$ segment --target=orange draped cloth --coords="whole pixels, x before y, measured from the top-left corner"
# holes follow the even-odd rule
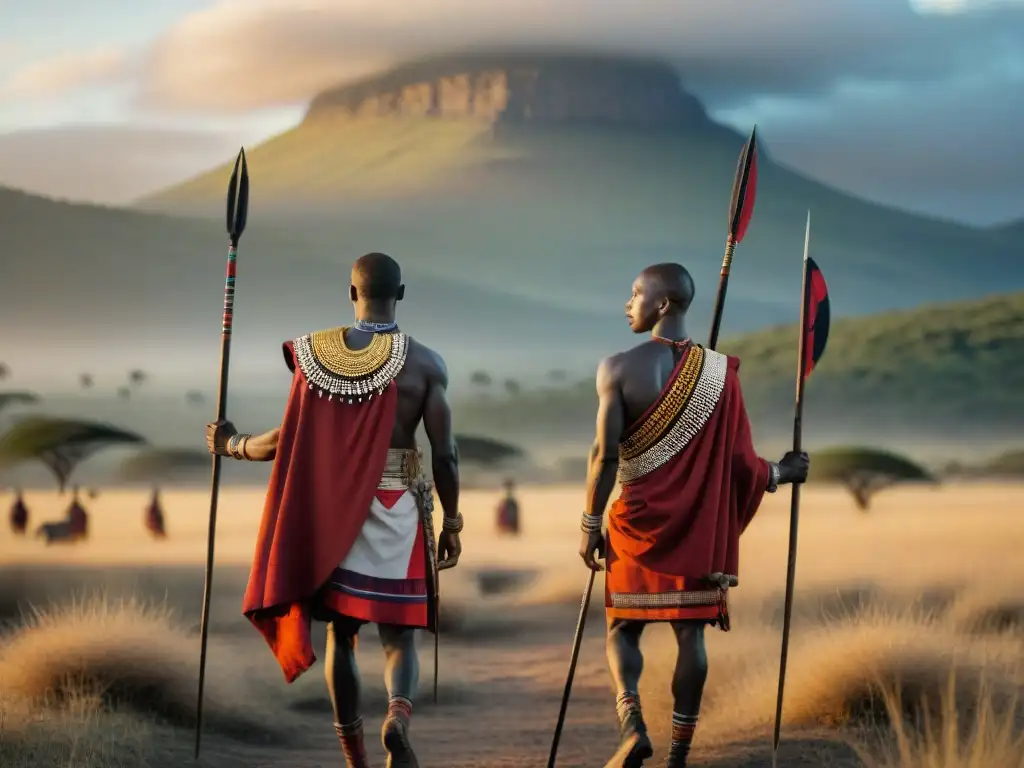
[[[739,537],[755,515],[769,481],[769,464],[756,453],[738,379],[739,359],[692,346],[677,366],[659,399],[627,432],[620,445],[620,496],[613,504],[608,519],[606,565],[606,607],[609,618],[657,620],[701,619],[728,628],[726,593],[722,577],[738,577]]]
[[[357,404],[343,404],[324,397],[309,384],[295,362],[293,342],[284,343],[284,354],[294,377],[281,428],[248,583],[243,602],[243,612],[268,643],[290,684],[316,661],[310,637],[311,610],[314,599],[348,553],[365,523],[386,463],[397,405],[397,387],[392,380],[381,395]]]

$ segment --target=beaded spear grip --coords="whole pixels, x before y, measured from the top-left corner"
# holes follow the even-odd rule
[[[233,324],[233,314],[235,291],[237,246],[231,243],[227,260],[225,281],[222,326],[222,336],[226,338],[231,336]]]
[[[727,243],[720,273],[723,276],[729,274],[736,246],[735,242],[730,235]]]

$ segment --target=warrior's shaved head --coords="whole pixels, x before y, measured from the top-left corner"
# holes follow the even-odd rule
[[[402,300],[404,293],[400,266],[394,259],[385,254],[376,252],[363,255],[353,263],[351,278],[351,299],[372,302],[385,302],[391,300]]]
[[[677,312],[686,312],[693,301],[695,290],[693,279],[687,269],[678,263],[662,263],[647,267],[643,272],[642,275],[653,279],[654,283]]]
[[[643,270],[634,282],[632,295],[626,306],[626,313],[633,331],[639,333],[650,331],[659,320],[670,317],[677,317],[681,320],[689,308],[694,298],[694,283],[689,273],[682,265],[674,263],[662,263],[650,266]]]

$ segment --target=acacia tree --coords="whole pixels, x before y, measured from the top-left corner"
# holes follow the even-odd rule
[[[1019,478],[1024,477],[1024,450],[1015,450],[1006,452],[987,462],[980,467],[980,473],[986,477],[997,478]]]
[[[524,451],[516,445],[486,437],[461,434],[456,434],[455,438],[460,460],[485,466],[493,466],[510,459],[524,457]]]
[[[78,420],[42,417],[32,417],[21,420],[0,438],[0,469],[28,461],[38,461],[48,468],[57,480],[59,489],[62,493],[74,469],[83,461],[102,449],[118,445],[142,444],[146,441],[139,435],[108,425]]]
[[[857,506],[862,511],[867,511],[873,496],[884,489],[900,483],[917,482],[935,483],[935,478],[924,468],[907,458],[884,450],[861,447],[838,447],[811,453],[811,467],[808,480],[815,482],[829,482],[842,484],[852,495]]]

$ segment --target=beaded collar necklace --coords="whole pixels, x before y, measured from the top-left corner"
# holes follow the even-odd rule
[[[397,321],[383,322],[374,322],[356,319],[353,326],[357,330],[370,333],[383,333],[393,331],[397,328]]]

